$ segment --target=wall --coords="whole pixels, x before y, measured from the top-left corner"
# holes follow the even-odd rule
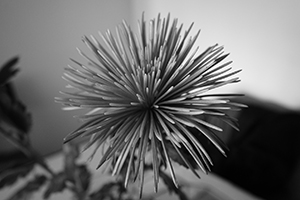
[[[223,1],[219,0],[206,1],[196,0],[183,1],[179,0],[155,0],[151,1],[135,1],[134,8],[137,14],[145,11],[145,16],[152,19],[159,13],[165,18],[169,12],[172,18],[178,18],[180,23],[184,23],[185,27],[195,21],[193,34],[201,28],[201,32],[196,44],[202,50],[211,45],[217,43],[225,46],[225,51],[231,53],[229,59],[234,61],[232,65],[233,69],[241,69],[243,70],[239,75],[242,81],[236,85],[225,87],[226,92],[235,91],[242,92],[255,97],[261,100],[273,102],[289,108],[296,109],[300,109],[300,93],[298,88],[300,84],[299,48],[300,42],[300,1],[294,0],[282,1],[266,0],[262,1],[256,0],[252,1],[238,0]]]
[[[54,97],[59,96],[59,91],[64,90],[66,83],[61,77],[64,69],[71,62],[68,58],[73,58],[82,62],[83,60],[76,51],[76,46],[87,52],[88,50],[81,41],[82,35],[97,35],[98,30],[103,32],[107,29],[112,29],[124,19],[129,19],[130,2],[124,1],[82,0],[65,0],[61,1],[33,0],[20,1],[16,0],[0,0],[0,63],[2,64],[15,55],[19,55],[21,59],[19,65],[21,71],[14,79],[16,89],[19,96],[33,116],[33,126],[30,134],[33,142],[33,146],[43,154],[47,154],[61,148],[62,144],[62,140],[64,136],[80,125],[72,116],[76,113],[61,111],[61,105],[54,102]],[[0,150],[6,148],[3,141],[0,144]]]
[[[298,62],[298,46],[300,46],[300,1],[294,0],[284,1],[260,0],[247,1],[236,0],[226,1],[216,0],[208,1],[192,0],[186,1],[180,0],[122,1],[88,0],[84,1],[76,0],[51,1],[41,0],[29,0],[25,1],[11,0],[0,0],[0,62],[3,63],[10,58],[16,55],[21,55],[20,66],[21,71],[14,80],[18,94],[33,115],[33,125],[31,133],[34,147],[44,154],[60,149],[63,137],[81,124],[73,118],[74,113],[62,111],[59,104],[54,103],[54,97],[59,95],[59,91],[64,90],[66,82],[61,79],[64,67],[71,63],[69,57],[82,61],[75,48],[78,47],[87,50],[81,41],[81,36],[90,34],[97,35],[98,30],[103,32],[107,29],[112,29],[124,19],[129,21],[136,31],[136,23],[144,10],[146,18],[155,18],[159,12],[164,17],[170,12],[172,18],[177,18],[186,27],[195,21],[192,34],[201,28],[201,33],[196,44],[200,46],[200,51],[211,45],[218,43],[225,46],[225,51],[232,53],[229,58],[234,61],[232,68],[243,70],[239,75],[242,80],[239,84],[224,88],[228,92],[233,91],[244,92],[260,99],[274,102],[290,108],[300,109],[300,94],[298,90],[300,69]]]

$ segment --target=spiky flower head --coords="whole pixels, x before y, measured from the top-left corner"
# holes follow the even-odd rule
[[[161,20],[160,15],[155,19],[151,20],[148,28],[143,16],[139,24],[139,34],[135,35],[125,21],[116,28],[115,36],[108,30],[105,35],[99,33],[106,46],[94,38],[83,37],[83,41],[95,55],[96,60],[92,59],[81,51],[78,52],[88,61],[88,66],[73,60],[77,67],[68,66],[63,77],[70,83],[70,87],[75,88],[77,92],[63,92],[67,97],[55,99],[70,109],[92,109],[88,113],[79,117],[85,122],[80,127],[65,138],[66,142],[80,136],[87,136],[91,138],[87,144],[86,148],[96,144],[100,146],[108,141],[108,145],[100,161],[99,167],[107,161],[111,161],[112,169],[112,174],[123,174],[125,186],[133,179],[139,178],[141,192],[143,183],[146,158],[150,158],[151,167],[154,173],[154,185],[156,191],[159,178],[159,168],[163,165],[168,168],[175,185],[177,184],[171,158],[190,168],[196,175],[195,164],[206,172],[211,164],[211,160],[199,139],[199,135],[204,135],[219,150],[224,154],[224,145],[214,132],[223,129],[204,120],[206,116],[216,117],[235,127],[235,122],[223,111],[240,106],[229,99],[236,94],[215,94],[208,91],[239,81],[238,77],[229,78],[240,71],[230,72],[229,66],[231,62],[223,62],[229,54],[224,54],[222,46],[214,45],[206,49],[203,53],[196,55],[198,48],[192,48],[200,32],[193,37],[188,36],[193,24],[181,35],[183,25],[178,26],[176,18],[171,24],[169,15]]]

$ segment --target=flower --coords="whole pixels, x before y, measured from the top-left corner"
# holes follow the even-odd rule
[[[183,25],[177,27],[178,20],[174,19],[171,25],[169,14],[166,18],[161,19],[160,16],[150,21],[148,30],[144,16],[139,24],[139,34],[135,35],[125,21],[116,28],[116,37],[108,30],[105,35],[99,33],[106,45],[101,44],[95,37],[83,37],[83,41],[95,55],[95,61],[78,49],[79,53],[88,61],[88,66],[73,60],[77,67],[69,66],[63,77],[70,83],[69,87],[77,90],[70,92],[61,92],[68,97],[56,98],[56,101],[65,105],[67,110],[74,109],[91,109],[86,115],[78,116],[85,122],[79,128],[68,135],[64,140],[67,142],[79,136],[91,137],[85,148],[98,143],[98,147],[108,142],[104,154],[99,163],[99,167],[108,160],[112,163],[112,174],[123,174],[125,186],[133,179],[140,178],[140,191],[142,191],[146,159],[150,155],[154,178],[154,186],[157,191],[159,176],[159,170],[162,164],[169,168],[173,183],[177,185],[172,160],[181,163],[190,169],[197,175],[194,165],[198,165],[205,173],[212,163],[211,159],[201,143],[198,136],[203,134],[221,153],[225,154],[224,145],[213,131],[222,131],[221,128],[205,120],[206,116],[215,117],[224,121],[236,128],[234,121],[226,114],[226,110],[240,108],[240,104],[232,102],[230,98],[240,94],[215,94],[209,91],[225,85],[238,82],[238,77],[230,78],[241,70],[230,72],[231,61],[223,63],[228,54],[224,54],[223,47],[216,44],[208,48],[202,53],[196,56],[198,48],[191,50],[200,32],[199,30],[194,37],[188,37],[193,23],[181,37],[181,32]]]

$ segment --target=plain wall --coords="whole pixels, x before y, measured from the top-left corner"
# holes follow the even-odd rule
[[[271,0],[259,1],[233,0],[229,1],[215,0],[210,1],[190,0],[152,0],[146,1],[134,0],[130,1],[78,0],[49,1],[43,0],[28,0],[24,1],[12,0],[0,0],[0,62],[3,63],[15,55],[20,55],[20,73],[13,79],[19,96],[33,116],[33,126],[30,134],[35,148],[44,154],[60,149],[63,137],[78,126],[80,122],[73,118],[74,113],[62,111],[60,104],[54,103],[54,97],[59,95],[59,91],[64,90],[66,83],[61,77],[64,68],[71,63],[70,58],[83,61],[76,51],[76,46],[87,52],[89,51],[80,40],[83,35],[96,35],[99,29],[102,33],[107,29],[114,31],[114,27],[124,19],[130,23],[135,31],[137,22],[140,18],[143,10],[147,19],[156,17],[159,11],[164,18],[169,12],[172,18],[178,18],[185,28],[195,21],[192,35],[200,28],[201,33],[196,43],[200,48],[200,52],[209,46],[217,43],[225,46],[225,51],[232,53],[227,60],[233,60],[232,68],[244,70],[238,75],[242,81],[235,85],[224,87],[223,91],[230,92],[241,92],[294,109],[300,109],[300,94],[298,90],[300,69],[298,58],[300,42],[300,1],[295,0],[283,1],[275,1]]]
[[[222,92],[241,92],[264,101],[269,101],[293,109],[300,109],[300,77],[299,51],[300,41],[300,1],[296,0],[289,0],[285,1],[273,0],[232,0],[228,1],[216,0],[207,1],[197,0],[190,0],[186,1],[178,0],[164,0],[140,1],[136,0],[134,4],[135,14],[145,10],[145,16],[149,19],[155,18],[159,12],[165,18],[169,12],[172,18],[178,18],[179,23],[183,23],[185,28],[194,22],[193,35],[201,28],[201,32],[195,45],[200,47],[200,52],[208,47],[217,43],[225,47],[225,51],[231,53],[227,60],[233,60],[232,69],[243,69],[239,75],[241,82],[235,85],[223,87]]]
[[[82,35],[94,35],[97,37],[98,31],[104,32],[108,29],[114,30],[114,27],[122,22],[122,19],[128,20],[130,12],[130,2],[112,0],[108,1],[100,0],[53,0],[28,0],[24,1],[16,0],[0,0],[0,63],[2,64],[15,55],[20,55],[19,67],[21,71],[13,80],[19,97],[27,107],[28,111],[32,113],[33,125],[30,133],[34,148],[38,149],[43,154],[48,154],[61,148],[63,142],[63,138],[70,132],[81,124],[71,116],[77,113],[62,111],[62,106],[54,101],[54,97],[61,96],[58,91],[65,91],[65,85],[68,83],[61,78],[64,69],[69,64],[73,64],[69,58],[84,62],[77,52],[76,47],[80,48],[84,51],[89,51],[85,46],[81,40]],[[0,143],[0,149],[4,148],[6,141]]]

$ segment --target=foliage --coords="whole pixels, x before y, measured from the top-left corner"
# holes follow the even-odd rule
[[[136,199],[124,186],[123,181],[119,180],[106,183],[98,189],[94,191],[90,191],[90,185],[92,178],[92,174],[86,165],[78,162],[79,154],[79,149],[77,145],[65,144],[63,149],[64,157],[64,166],[61,171],[55,172],[47,165],[45,158],[38,154],[31,146],[29,135],[29,131],[31,124],[31,116],[27,111],[25,106],[17,99],[12,87],[11,78],[18,70],[13,68],[19,59],[15,58],[4,65],[4,69],[0,70],[0,77],[3,78],[2,84],[0,87],[1,97],[5,98],[10,101],[0,101],[1,105],[0,108],[6,108],[1,110],[1,115],[0,132],[6,139],[14,144],[26,157],[21,156],[20,159],[13,160],[9,159],[5,162],[0,163],[0,189],[15,184],[20,178],[24,178],[25,182],[6,200],[28,200],[32,199],[35,193],[45,187],[42,197],[46,199],[50,198],[53,194],[62,192],[68,190],[72,192],[74,199],[81,200],[108,199],[114,200],[115,199]],[[32,170],[38,165],[44,169],[44,173],[38,173],[31,177]],[[143,200],[152,200],[155,198],[149,197],[144,197]],[[22,122],[16,121],[22,119]],[[174,190],[171,187],[170,191]]]
[[[170,20],[170,15],[162,19],[159,14],[156,19],[149,20],[149,29],[143,15],[139,25],[139,34],[134,34],[130,26],[125,22],[117,27],[115,36],[109,31],[104,34],[100,33],[101,41],[94,37],[83,37],[83,41],[92,52],[95,58],[94,60],[78,49],[79,53],[89,63],[86,65],[72,59],[76,66],[68,66],[63,78],[69,83],[69,92],[62,92],[63,97],[57,97],[56,102],[63,104],[65,110],[83,109],[88,110],[86,114],[77,117],[84,122],[81,126],[65,137],[65,143],[79,137],[86,137],[91,138],[86,148],[94,144],[102,145],[108,143],[103,155],[100,159],[98,168],[107,162],[111,164],[112,170],[111,175],[119,175],[125,171],[124,185],[140,179],[140,195],[142,193],[146,160],[146,155],[152,155],[151,162],[153,166],[154,188],[158,187],[159,168],[162,164],[166,166],[170,172],[174,185],[178,185],[173,167],[173,160],[189,168],[198,176],[195,168],[199,168],[206,173],[210,170],[212,159],[199,138],[202,135],[224,155],[226,154],[226,146],[214,131],[221,132],[222,128],[208,122],[205,118],[210,117],[217,118],[236,128],[236,121],[226,114],[227,110],[238,109],[243,105],[232,102],[232,98],[240,94],[224,94],[214,93],[215,89],[230,84],[239,82],[239,77],[233,77],[241,70],[231,71],[230,67],[231,61],[225,61],[229,54],[224,53],[224,48],[218,44],[208,47],[204,52],[197,54],[198,48],[192,49],[200,32],[199,30],[194,37],[189,37],[193,24],[181,35],[183,25],[178,26],[178,19]]]
[[[104,153],[99,163],[98,169],[107,161],[110,165],[110,173],[117,176],[116,181],[107,183],[95,191],[90,191],[90,186],[93,175],[85,164],[78,163],[79,151],[76,145],[64,144],[64,166],[61,171],[55,172],[50,168],[43,157],[33,149],[30,143],[29,132],[31,125],[31,117],[26,108],[18,99],[13,90],[10,80],[18,71],[15,66],[20,58],[16,57],[7,62],[0,71],[0,133],[20,150],[28,159],[21,163],[13,161],[2,167],[0,174],[0,188],[13,184],[21,177],[26,177],[37,164],[44,169],[44,174],[37,174],[26,182],[9,200],[24,199],[30,199],[38,189],[45,188],[42,198],[47,199],[54,194],[68,190],[72,193],[75,199],[82,200],[105,199],[136,199],[130,193],[127,187],[129,183],[139,180],[139,198],[142,198],[145,171],[149,170],[153,172],[155,192],[157,192],[159,179],[163,180],[169,192],[175,194],[182,200],[186,200],[187,196],[177,182],[172,162],[176,162],[191,170],[198,178],[197,167],[207,174],[213,162],[203,144],[201,136],[212,144],[225,156],[227,147],[218,137],[215,131],[221,132],[222,128],[210,123],[206,118],[215,118],[237,129],[237,122],[227,114],[227,110],[237,110],[244,106],[232,101],[231,97],[241,96],[238,94],[225,94],[213,93],[214,89],[233,83],[239,82],[239,77],[234,77],[240,70],[230,72],[231,61],[224,62],[229,54],[224,54],[224,48],[216,44],[197,55],[193,47],[200,31],[193,37],[188,37],[193,23],[181,37],[182,25],[178,27],[176,18],[172,23],[169,16],[165,19],[158,17],[150,21],[148,30],[143,16],[139,26],[139,34],[135,35],[125,22],[116,28],[116,38],[109,31],[104,35],[100,34],[106,46],[102,45],[96,38],[83,37],[84,42],[94,54],[97,60],[95,61],[79,50],[79,52],[88,62],[87,66],[72,59],[77,67],[69,66],[66,70],[64,77],[70,84],[71,92],[61,92],[66,97],[57,97],[56,101],[64,105],[66,110],[81,109],[89,109],[88,113],[79,117],[84,123],[64,139],[66,143],[80,136],[89,137],[90,141],[85,145],[84,150],[96,144],[96,152],[101,145],[104,149]],[[151,162],[147,163],[145,157],[151,155]],[[143,197],[143,199],[152,200],[154,197]],[[169,169],[170,177],[163,169]]]

